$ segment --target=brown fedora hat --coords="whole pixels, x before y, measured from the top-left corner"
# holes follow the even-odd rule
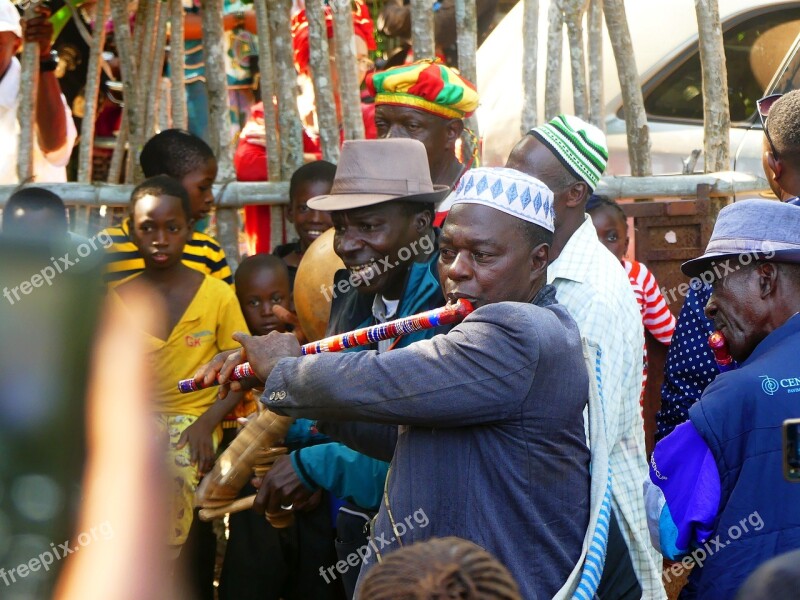
[[[359,208],[394,200],[425,203],[436,203],[444,199],[451,190],[447,185],[432,185],[426,149],[421,142],[411,139],[381,139],[377,140],[353,140],[344,142],[330,194],[315,197],[308,201],[308,206],[315,210],[333,211]]]

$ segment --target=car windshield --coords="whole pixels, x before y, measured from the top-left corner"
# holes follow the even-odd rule
[[[731,121],[735,123],[754,120],[756,112],[756,100],[764,96],[766,90],[800,30],[800,8],[785,8],[777,11],[752,13],[736,19],[735,24],[727,28],[723,36],[727,65],[730,113]],[[670,73],[645,92],[645,105],[648,116],[655,119],[703,120],[702,74],[698,47],[696,43]],[[798,76],[796,64],[794,76]]]
[[[785,93],[800,88],[800,35],[795,42],[791,52],[781,71],[777,74],[776,82],[770,93]]]

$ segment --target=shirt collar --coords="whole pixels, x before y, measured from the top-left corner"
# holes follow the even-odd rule
[[[399,300],[392,302],[393,306],[388,307],[382,295],[377,294],[374,299],[372,307],[372,313],[374,317],[378,322],[383,323],[395,316],[399,307]]]
[[[548,265],[548,283],[552,283],[557,279],[566,279],[581,283],[587,280],[588,272],[591,261],[587,259],[600,250],[605,248],[600,242],[590,216],[585,214],[583,223],[570,238],[557,259]]]
[[[21,76],[21,65],[16,57],[12,57],[10,64],[6,72],[0,82],[0,107],[8,109],[15,107],[17,103],[20,90]]]

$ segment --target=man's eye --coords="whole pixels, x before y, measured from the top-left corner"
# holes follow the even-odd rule
[[[607,237],[607,241],[611,242],[615,242],[619,240],[618,239],[617,235],[613,234]]]
[[[261,305],[261,301],[259,299],[255,299],[255,298],[248,301],[248,305],[253,307],[257,307]]]
[[[376,229],[376,226],[372,224],[367,223],[363,223],[359,225],[359,229],[363,232],[370,232]]]
[[[271,302],[274,304],[280,304],[283,300],[282,296],[276,294],[271,298]]]
[[[310,211],[308,210],[310,210],[306,204],[305,204],[298,206],[298,213],[305,213]]]

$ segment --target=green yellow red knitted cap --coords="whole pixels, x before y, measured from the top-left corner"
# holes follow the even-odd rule
[[[413,107],[442,117],[463,119],[470,116],[477,108],[479,99],[474,84],[461,77],[455,70],[436,60],[425,59],[406,65],[396,67],[368,75],[366,81],[368,90],[375,98],[375,105],[386,104]]]

